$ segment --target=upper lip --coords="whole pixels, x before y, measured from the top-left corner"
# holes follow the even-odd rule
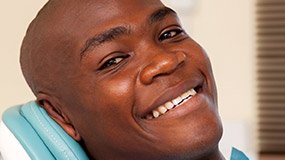
[[[141,117],[143,118],[144,117],[148,114],[152,112],[155,109],[161,105],[165,104],[167,102],[172,100],[176,98],[185,92],[189,90],[198,86],[202,86],[203,82],[203,79],[199,78],[201,79],[195,78],[197,79],[189,79],[178,84],[172,87],[167,88],[167,89],[155,99],[154,100],[151,104],[143,113]]]

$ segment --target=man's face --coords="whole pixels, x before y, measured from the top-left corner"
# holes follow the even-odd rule
[[[66,70],[64,74],[64,83],[60,89],[61,100],[64,105],[63,110],[69,117],[81,136],[90,155],[97,159],[161,159],[192,158],[207,154],[216,149],[222,132],[217,109],[216,90],[209,60],[201,47],[184,32],[176,14],[157,0],[108,0],[104,1],[93,1],[83,4],[68,4],[63,14],[66,18],[57,23],[66,27],[65,31],[69,34],[74,45],[70,50],[70,55],[65,58],[65,65],[60,66]]]

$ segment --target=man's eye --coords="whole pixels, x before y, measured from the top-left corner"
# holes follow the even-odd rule
[[[182,29],[172,29],[174,30],[170,30],[162,33],[159,38],[159,41],[161,41],[175,37],[180,34],[184,32]]]
[[[104,63],[99,69],[100,70],[102,70],[112,66],[115,65],[119,64],[125,57],[126,59],[126,56],[122,56],[118,57],[115,57],[110,59],[105,62]]]

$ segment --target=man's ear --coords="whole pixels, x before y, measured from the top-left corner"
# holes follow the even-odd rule
[[[37,96],[37,103],[43,108],[47,111],[48,115],[64,129],[67,134],[71,136],[74,140],[79,141],[81,140],[81,136],[80,135],[71,122],[67,115],[63,112],[62,111],[62,107],[58,102],[57,98],[41,93],[40,92]]]

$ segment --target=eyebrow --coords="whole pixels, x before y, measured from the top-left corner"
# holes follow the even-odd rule
[[[119,37],[120,36],[125,35],[130,33],[130,27],[124,26],[117,26],[119,27],[112,28],[108,30],[103,32],[90,38],[86,41],[84,46],[81,50],[81,58],[85,56],[86,54],[86,52],[89,48],[98,46],[104,43],[112,40]]]
[[[85,44],[81,50],[80,54],[81,58],[81,59],[87,54],[87,50],[98,46],[106,42],[107,42],[111,41],[123,35],[126,35],[131,33],[131,27],[129,26],[117,26],[119,27],[115,27],[96,35],[88,39],[85,43]],[[176,12],[173,10],[167,7],[163,7],[155,11],[149,16],[149,20],[150,24],[156,23],[161,21],[167,16],[171,14],[175,14],[176,16]]]
[[[172,9],[167,7],[162,7],[164,8],[161,8],[157,10],[151,14],[149,20],[150,18],[150,24],[156,23],[161,21],[162,20],[167,16],[172,14],[176,14],[174,15],[178,14],[173,10]]]

